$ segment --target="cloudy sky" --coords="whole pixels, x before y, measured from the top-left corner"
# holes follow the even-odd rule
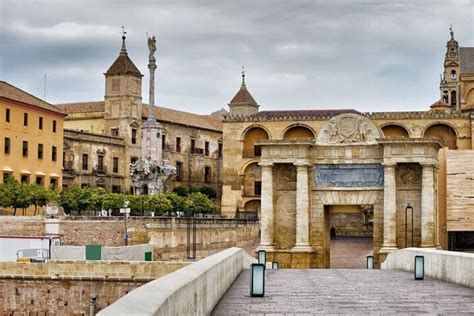
[[[247,86],[263,110],[290,109],[353,108],[363,111],[424,110],[439,97],[438,86],[450,23],[461,46],[474,46],[474,0],[401,0],[397,1],[363,0],[332,1],[324,0],[154,0],[0,0],[0,78],[43,98],[44,75],[47,75],[46,100],[55,103],[104,100],[104,73],[118,55],[121,43],[121,25],[126,26],[128,54],[145,76],[143,82],[143,101],[148,102],[148,81],[146,31],[158,37],[156,92],[156,103],[163,106],[200,113],[209,113],[227,105],[239,87],[241,66],[245,65]]]

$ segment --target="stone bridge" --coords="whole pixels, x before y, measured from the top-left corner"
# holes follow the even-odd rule
[[[249,297],[250,272],[248,268],[250,263],[255,260],[240,248],[230,248],[149,283],[133,291],[99,313],[99,315],[210,315],[275,314],[295,313],[300,314],[386,314],[390,313],[415,314],[421,313],[438,314],[452,314],[471,313],[474,309],[474,254],[461,253],[417,248],[408,248],[390,253],[380,269],[373,270],[359,269],[296,269],[266,270],[265,297]],[[413,277],[414,255],[425,255],[425,280],[416,282]]]

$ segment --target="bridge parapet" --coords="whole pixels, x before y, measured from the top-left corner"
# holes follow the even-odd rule
[[[396,269],[400,270],[413,271],[414,267],[414,256],[420,255],[425,257],[424,264],[425,275],[437,279],[443,280],[472,288],[474,288],[474,254],[470,253],[457,252],[422,248],[406,248],[389,253],[386,260],[382,264],[381,269]]]
[[[234,247],[225,250],[196,262],[165,276],[148,283],[132,291],[102,311],[98,314],[103,316],[112,315],[209,315],[221,298],[226,292],[243,269],[248,269],[251,262],[255,260],[241,248]]]

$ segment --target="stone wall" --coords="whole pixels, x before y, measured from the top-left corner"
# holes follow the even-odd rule
[[[127,231],[129,238],[129,244],[136,244],[151,243],[155,246],[154,251],[154,259],[186,259],[187,235],[187,218],[130,217],[127,221]],[[197,256],[202,257],[230,247],[236,246],[245,248],[253,246],[259,237],[259,222],[254,220],[215,219],[196,218],[196,244]],[[125,226],[124,219],[120,217],[94,218],[71,218],[60,219],[59,229],[62,245],[75,245],[98,244],[105,246],[122,246],[126,244],[124,240]],[[40,217],[21,218],[17,217],[0,217],[0,235],[10,235],[41,236],[45,235],[44,219]]]
[[[90,295],[97,295],[97,308],[101,310],[132,290],[148,282],[172,272],[186,265],[186,262],[153,262],[75,261],[53,260],[47,263],[27,263],[5,262],[0,263],[0,314],[5,315],[15,314],[21,311],[23,313],[64,315],[77,314],[88,315],[90,306]]]

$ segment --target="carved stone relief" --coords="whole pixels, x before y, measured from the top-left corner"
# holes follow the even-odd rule
[[[342,114],[332,118],[322,128],[317,140],[317,144],[321,145],[328,144],[355,144],[362,143],[367,144],[376,143],[377,138],[382,137],[378,129],[371,121],[364,117],[356,114],[346,113],[347,114]]]
[[[397,164],[397,187],[411,187],[415,186],[417,187],[421,186],[421,167],[416,164]]]

